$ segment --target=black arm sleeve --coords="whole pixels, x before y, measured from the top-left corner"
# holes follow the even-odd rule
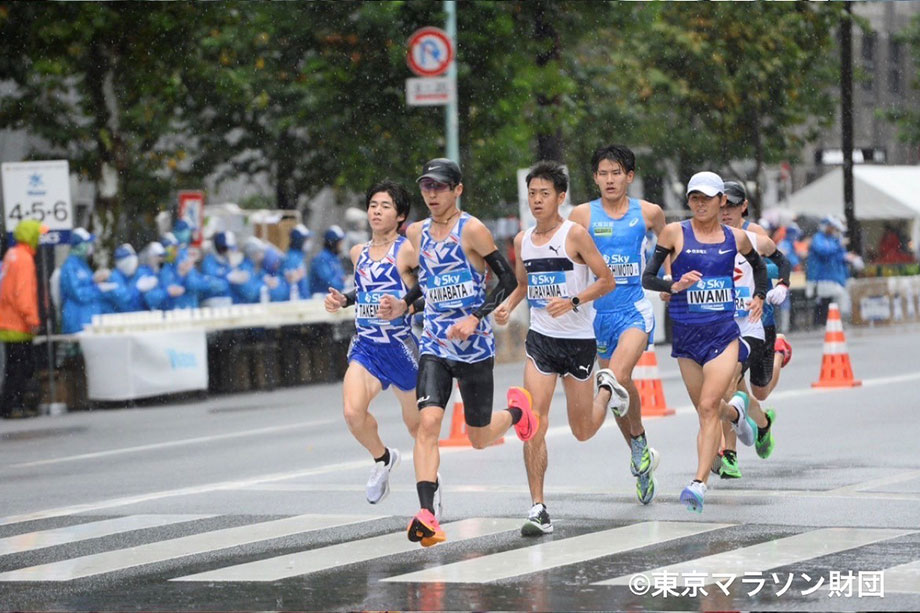
[[[410,306],[418,299],[422,298],[423,294],[420,284],[416,283],[407,293],[403,298],[403,301],[408,305],[406,306]]]
[[[420,313],[424,311],[425,305],[425,297],[420,297],[412,303],[412,314],[416,314]]]
[[[498,278],[498,283],[487,296],[485,303],[472,314],[481,320],[488,315],[504,301],[506,297],[512,293],[518,286],[517,280],[513,270],[507,260],[502,256],[498,250],[496,250],[484,258],[486,262]]]
[[[779,270],[777,283],[789,286],[791,271],[791,263],[779,249],[776,249],[773,254],[767,257],[776,265]]]
[[[766,266],[756,250],[752,248],[748,253],[742,254],[751,266],[755,283],[754,296],[764,299],[769,288],[769,280]]]
[[[668,256],[674,249],[667,249],[659,245],[656,245],[654,252],[647,264],[642,276],[642,287],[647,290],[671,293],[672,282],[666,280],[662,278],[658,277],[659,270]]]
[[[356,303],[356,299],[357,291],[358,290],[355,289],[343,294],[345,298],[345,306],[346,308]]]

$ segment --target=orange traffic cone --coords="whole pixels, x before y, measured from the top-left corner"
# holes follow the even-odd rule
[[[831,303],[828,308],[822,365],[819,380],[811,385],[815,388],[836,388],[861,386],[862,382],[854,379],[851,363],[848,353],[839,309],[837,303]]]
[[[664,396],[662,383],[658,370],[657,358],[653,348],[649,348],[642,355],[633,371],[633,379],[639,392],[641,404],[641,416],[646,417],[668,416],[675,413],[675,409],[667,407]]]
[[[464,407],[462,401],[455,401],[452,414],[450,433],[447,438],[439,440],[439,446],[444,447],[471,447],[472,445],[468,438]],[[505,441],[502,436],[491,445],[500,445]]]

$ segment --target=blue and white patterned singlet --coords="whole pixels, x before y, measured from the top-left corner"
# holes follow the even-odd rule
[[[390,321],[377,318],[377,310],[382,295],[389,294],[401,299],[406,294],[408,289],[399,273],[397,265],[397,254],[406,238],[399,235],[384,257],[376,261],[370,257],[370,243],[364,246],[355,265],[356,306],[356,330],[359,337],[379,343],[386,343],[397,339],[401,340],[412,334],[408,317],[404,316]]]
[[[429,354],[452,360],[468,363],[475,363],[494,356],[495,349],[491,323],[487,317],[483,319],[476,330],[466,341],[458,342],[447,339],[447,330],[453,324],[471,314],[485,302],[485,274],[476,270],[463,251],[461,245],[461,235],[464,226],[471,217],[466,213],[461,213],[457,222],[447,237],[441,241],[435,241],[430,234],[431,218],[424,221],[421,233],[419,282],[425,294],[424,329],[421,337],[420,350],[421,355]]]

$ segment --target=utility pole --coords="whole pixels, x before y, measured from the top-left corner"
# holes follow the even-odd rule
[[[861,229],[855,214],[853,179],[853,114],[852,91],[852,12],[851,3],[847,2],[843,4],[845,11],[840,28],[841,68],[841,119],[842,135],[844,212],[849,234],[849,250],[862,255]]]
[[[457,63],[456,58],[450,64],[447,74],[451,87],[455,93],[450,102],[445,105],[446,157],[460,164],[459,144],[457,74]],[[444,9],[447,16],[445,30],[457,50],[456,0],[444,0]]]

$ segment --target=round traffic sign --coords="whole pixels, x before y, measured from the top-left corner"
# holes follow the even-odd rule
[[[425,27],[414,32],[408,41],[407,65],[416,74],[423,77],[433,77],[445,74],[454,58],[454,49],[452,40],[444,30],[434,27]]]

